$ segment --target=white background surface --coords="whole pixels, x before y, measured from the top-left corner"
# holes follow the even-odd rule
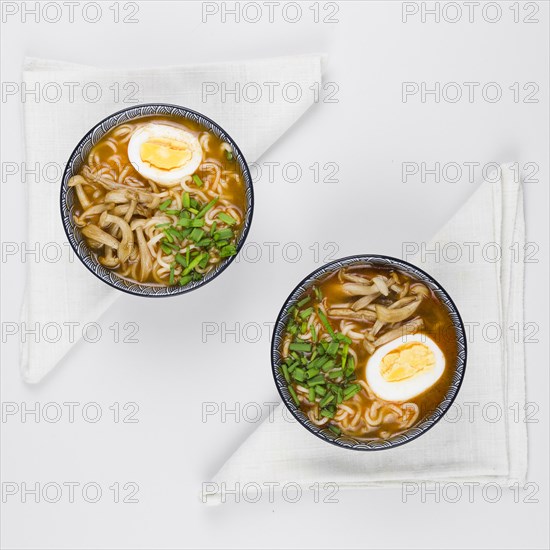
[[[208,287],[181,298],[151,301],[124,295],[100,321],[103,333],[99,343],[79,343],[51,376],[38,386],[25,386],[18,373],[19,335],[2,338],[1,402],[22,405],[79,402],[73,424],[66,412],[58,423],[4,415],[1,426],[1,482],[79,483],[73,504],[65,493],[59,503],[22,502],[20,493],[2,503],[1,548],[272,548],[276,547],[423,548],[542,548],[548,546],[548,10],[548,3],[536,2],[538,23],[515,23],[511,3],[501,3],[501,20],[489,24],[478,7],[471,23],[465,10],[458,24],[413,16],[403,24],[401,2],[340,2],[336,23],[313,22],[312,2],[302,2],[302,16],[294,25],[285,21],[278,7],[270,24],[266,4],[259,23],[221,21],[220,13],[203,23],[200,2],[146,2],[139,4],[135,24],[113,23],[112,2],[102,2],[103,18],[96,24],[84,22],[77,7],[73,24],[65,14],[58,23],[21,21],[21,15],[7,16],[2,25],[2,81],[20,82],[24,55],[102,66],[152,66],[266,57],[324,51],[329,57],[325,80],[337,84],[336,103],[319,102],[260,161],[280,163],[270,183],[265,163],[256,185],[255,218],[248,242],[249,260],[242,258]],[[537,423],[529,423],[530,455],[528,481],[536,485],[535,503],[525,503],[531,491],[514,492],[505,489],[498,502],[488,502],[480,489],[452,504],[449,498],[417,495],[404,502],[400,489],[338,492],[337,503],[315,503],[313,493],[305,493],[295,505],[276,493],[274,502],[228,504],[217,508],[205,507],[198,499],[199,490],[255,427],[255,403],[267,414],[265,403],[278,401],[269,366],[270,327],[288,293],[302,277],[332,257],[368,252],[401,256],[402,241],[426,241],[457,210],[483,179],[478,166],[470,183],[467,174],[457,183],[401,179],[402,162],[450,163],[533,162],[538,166],[537,181],[525,185],[527,240],[538,244],[537,262],[526,267],[526,321],[539,324],[538,343],[526,344],[528,400],[538,404]],[[1,179],[2,242],[25,244],[25,190],[20,175]],[[401,89],[403,82],[479,82],[473,102],[402,101]],[[2,257],[2,322],[18,322],[24,290],[25,262],[18,256]],[[12,97],[2,102],[2,163],[23,161],[22,103]],[[253,324],[246,334],[203,337],[205,323],[223,323],[230,329],[252,322],[264,328],[257,343]],[[510,86],[531,82],[539,85],[538,103],[514,102]],[[109,485],[137,483],[139,503],[115,503]],[[136,322],[138,343],[114,343],[110,325]],[[338,164],[337,182],[314,182],[310,167],[314,162]],[[137,423],[113,422],[114,402],[138,404]],[[485,82],[497,82],[504,92],[501,101],[487,103],[479,91]],[[100,484],[104,495],[95,505],[82,500],[81,486],[90,482]],[[82,419],[82,404],[98,402],[104,416],[95,424]],[[286,181],[280,165],[298,162],[304,174],[298,183]],[[205,406],[245,409],[246,414],[202,417]],[[302,259],[290,262],[288,243],[299,243]],[[265,242],[279,242],[271,262]],[[532,11],[521,6],[520,20]],[[264,253],[259,261],[253,261],[258,248]],[[321,19],[333,10],[321,7]]]

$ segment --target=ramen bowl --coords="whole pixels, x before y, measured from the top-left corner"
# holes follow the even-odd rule
[[[271,348],[272,371],[277,389],[285,405],[300,424],[322,440],[343,448],[362,451],[390,449],[414,440],[432,428],[447,412],[457,395],[465,373],[467,349],[464,327],[457,308],[449,295],[435,279],[419,268],[405,261],[387,256],[365,254],[348,257],[331,262],[314,271],[299,283],[284,303],[275,324]]]
[[[165,104],[143,104],[118,111],[99,122],[84,135],[70,156],[63,174],[60,197],[62,223],[69,242],[79,259],[92,274],[115,289],[135,295],[150,297],[174,296],[194,290],[210,282],[228,267],[244,244],[251,224],[254,205],[252,178],[246,161],[237,144],[221,126],[202,114],[181,106]]]

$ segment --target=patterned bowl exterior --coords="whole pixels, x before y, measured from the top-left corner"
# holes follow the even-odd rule
[[[237,246],[237,254],[246,240],[252,220],[254,201],[252,180],[248,166],[242,153],[231,137],[217,124],[203,115],[188,108],[167,104],[144,104],[122,110],[111,115],[97,124],[84,136],[71,155],[65,169],[62,179],[60,201],[62,223],[69,242],[78,257],[93,274],[106,283],[119,290],[135,295],[150,297],[161,297],[179,295],[203,286],[215,278],[232,262],[236,255],[226,259],[199,281],[183,286],[157,286],[149,284],[143,284],[125,279],[100,264],[91,252],[73,218],[75,206],[75,189],[67,187],[69,179],[79,171],[93,146],[109,131],[114,127],[142,117],[154,115],[172,115],[182,117],[201,124],[218,137],[231,145],[235,158],[239,164],[245,181],[246,209],[244,225]]]
[[[280,312],[274,327],[271,350],[272,371],[279,394],[286,406],[301,425],[326,442],[349,449],[363,451],[373,451],[393,448],[413,440],[427,431],[441,419],[450,407],[457,395],[465,373],[467,352],[465,332],[461,317],[454,303],[445,290],[428,274],[408,262],[392,257],[376,255],[356,255],[333,261],[321,267],[306,277],[291,293]],[[434,411],[420,423],[401,434],[384,440],[366,441],[343,435],[338,436],[329,430],[315,425],[309,419],[294,402],[288,391],[286,382],[279,368],[281,357],[280,350],[289,315],[289,310],[300,300],[304,293],[325,276],[345,266],[356,266],[392,268],[410,274],[430,288],[446,307],[454,327],[457,344],[457,360],[451,384],[444,399]]]

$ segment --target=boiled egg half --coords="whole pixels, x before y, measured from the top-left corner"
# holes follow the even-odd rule
[[[368,360],[365,373],[367,382],[373,392],[380,398],[387,401],[400,403],[411,399],[423,393],[435,384],[442,375],[445,369],[445,357],[438,345],[430,338],[424,334],[413,334],[394,340],[378,348]]]
[[[183,128],[167,124],[149,123],[138,128],[133,134],[128,145],[128,156],[131,164],[142,176],[162,186],[168,187],[176,185],[186,177],[195,173],[203,159],[203,152],[197,137],[192,133]]]

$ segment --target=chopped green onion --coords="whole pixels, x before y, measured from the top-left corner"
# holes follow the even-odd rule
[[[209,260],[209,255],[208,253],[204,253],[203,256],[202,260],[199,263],[199,267],[203,270],[206,266]]]
[[[309,388],[308,398],[311,403],[314,403],[316,398],[315,388],[311,387],[313,388]]]
[[[322,323],[325,327],[333,339],[335,337],[335,333],[323,312],[320,310],[318,310],[318,315]]]
[[[171,223],[163,223],[155,225],[156,228],[166,228],[171,226]]]
[[[306,374],[304,369],[300,368],[296,368],[293,372],[292,374],[296,381],[302,382],[305,380]]]
[[[292,386],[289,385],[288,388],[289,392],[291,395],[294,401],[297,406],[300,406],[300,402]]]
[[[227,257],[235,255],[237,252],[236,247],[233,245],[228,245],[223,247],[220,251],[220,257],[224,258]]]
[[[328,394],[320,401],[319,405],[322,409],[323,408],[327,405],[331,403],[335,398],[336,397],[332,394]]]
[[[217,216],[218,218],[229,225],[233,225],[237,223],[237,221],[233,217],[229,215],[224,212],[219,212]]]
[[[172,202],[172,199],[168,199],[159,205],[159,209],[162,211],[165,211]]]
[[[361,390],[361,386],[358,384],[353,384],[344,389],[344,395],[343,393],[344,400],[348,400]]]
[[[197,242],[202,239],[204,235],[204,231],[203,230],[199,228],[198,228],[193,229],[193,230],[189,236],[190,239],[196,242]]]
[[[228,161],[232,161],[234,158],[232,151],[228,150],[226,150],[226,157]]]
[[[221,240],[230,239],[233,237],[233,233],[232,229],[229,228],[225,228],[220,230],[215,233],[214,238],[216,240]]]
[[[197,186],[201,187],[203,184],[203,182],[200,177],[196,174],[195,173],[192,177],[193,180]]]
[[[182,197],[182,201],[183,205],[185,208],[189,208],[190,206],[190,196],[189,192],[185,192]]]
[[[313,311],[313,307],[310,307],[300,313],[300,317],[303,319],[305,319],[309,318],[309,317],[314,310]]]
[[[207,248],[212,244],[212,240],[210,238],[206,238],[201,240],[196,243],[198,247],[202,247]]]
[[[345,343],[343,347],[342,353],[342,357],[341,361],[342,369],[344,369],[346,364],[347,357],[349,349],[349,344],[347,343]]]
[[[182,238],[182,236],[180,232],[172,227],[168,227],[170,228],[166,228],[164,231],[170,235],[175,239],[179,239],[180,241]]]
[[[180,277],[179,284],[180,286],[184,286],[188,284],[192,280],[192,276],[187,275]]]
[[[348,376],[352,374],[355,370],[355,361],[352,355],[351,355],[347,357],[346,374]]]
[[[170,273],[169,280],[169,284],[172,285],[174,284],[174,279],[175,263],[173,262],[170,266]]]
[[[185,258],[179,253],[177,253],[175,257],[176,262],[177,262],[185,268],[187,266],[187,262]]]
[[[191,272],[200,262],[202,260],[203,254],[196,256],[191,262],[185,269],[183,272],[184,276]]]
[[[328,426],[329,431],[330,430],[338,436],[341,435],[341,431],[338,427],[331,424],[331,425]]]
[[[308,379],[312,378],[317,375],[319,374],[320,370],[316,368],[310,368],[306,371]]]
[[[297,307],[299,308],[308,303],[311,299],[311,297],[310,296],[306,296],[306,297],[299,302],[298,301]]]
[[[280,367],[280,368],[287,383],[290,383],[290,378],[287,365],[283,364]]]
[[[323,384],[323,386],[326,382],[324,376],[321,374],[318,375],[308,381],[309,387],[314,386],[319,384]]]
[[[201,209],[197,215],[197,217],[201,217],[205,215],[216,203],[219,199],[219,197],[215,197],[215,198],[211,200],[208,204]]]
[[[311,350],[311,344],[304,342],[301,342],[297,343],[291,343],[288,348],[292,351],[297,351],[310,352]]]
[[[332,358],[325,363],[321,367],[324,372],[327,372],[331,370],[335,364],[335,362]]]
[[[339,347],[339,343],[334,341],[330,343],[327,349],[327,354],[331,356],[335,356],[337,352]]]

